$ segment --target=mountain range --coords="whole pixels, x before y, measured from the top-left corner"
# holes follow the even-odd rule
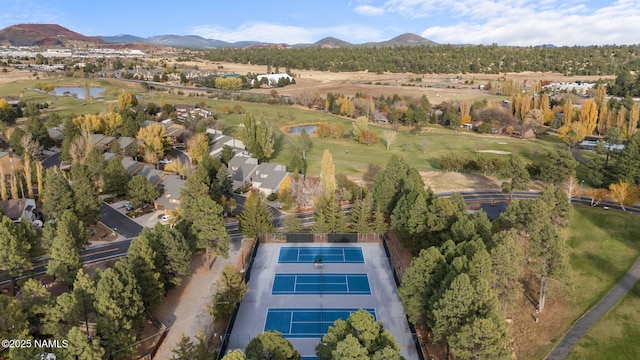
[[[299,48],[310,47],[323,48],[364,46],[368,47],[379,46],[435,45],[433,41],[412,33],[406,33],[386,41],[354,44],[332,37],[327,37],[314,43],[306,44],[295,44],[291,45],[279,43],[271,43],[247,40],[232,43],[214,39],[208,39],[195,35],[158,35],[145,38],[127,34],[112,36],[104,36],[90,37],[75,32],[56,24],[20,24],[7,27],[0,31],[0,45],[21,46],[65,46],[76,45],[80,43],[101,44],[118,44],[141,43],[151,44],[159,46],[205,49],[222,48],[240,48],[253,47],[276,48]]]

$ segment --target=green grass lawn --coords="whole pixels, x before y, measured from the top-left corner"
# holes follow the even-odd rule
[[[640,359],[640,283],[637,283],[626,296],[592,328],[578,342],[567,358],[568,359],[592,359],[603,360],[608,359],[613,360]]]
[[[570,259],[574,272],[574,286],[572,298],[572,318],[576,320],[603,298],[623,276],[640,254],[640,219],[638,215],[583,206],[576,206],[574,216],[566,233],[571,252]],[[610,313],[582,340],[572,354],[571,359],[633,359],[640,358],[640,322],[640,288],[636,285],[633,292],[614,311]],[[619,351],[610,356],[604,347]],[[566,327],[556,338],[557,342],[570,326]],[[627,357],[631,350],[635,351],[635,356]],[[635,329],[635,333],[626,330],[627,326],[631,329]],[[627,341],[630,346],[616,346],[621,345]],[[552,349],[548,348],[544,354]]]

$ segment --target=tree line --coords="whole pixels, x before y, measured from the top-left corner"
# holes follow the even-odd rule
[[[350,71],[391,72],[409,72],[418,74],[437,73],[443,74],[470,73],[483,73],[492,74],[529,71],[540,72],[555,72],[567,75],[611,75],[623,70],[634,70],[639,64],[640,47],[636,45],[614,45],[579,47],[510,47],[493,45],[489,46],[469,46],[436,45],[430,46],[362,47],[347,47],[324,49],[311,48],[295,49],[236,49],[228,48],[211,50],[203,53],[202,57],[210,61],[224,61],[236,63],[276,66],[312,70],[340,72]]]

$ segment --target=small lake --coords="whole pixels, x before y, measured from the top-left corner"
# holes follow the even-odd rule
[[[54,95],[59,96],[70,96],[75,97],[79,99],[86,99],[86,89],[83,87],[54,87],[54,92],[53,90]],[[95,98],[99,98],[106,88],[100,87],[89,87],[89,92],[91,97]]]
[[[317,125],[305,125],[301,126],[295,126],[290,128],[289,131],[290,134],[301,134],[301,133],[304,129],[308,135],[312,134],[317,128]]]

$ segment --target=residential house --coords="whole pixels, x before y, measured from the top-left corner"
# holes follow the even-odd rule
[[[228,169],[230,173],[233,183],[233,187],[234,189],[242,187],[253,180],[252,177],[254,171],[258,166],[258,160],[252,157],[240,154],[236,154],[228,163]]]
[[[233,149],[235,154],[243,154],[248,157],[248,152],[246,152],[246,148],[243,142],[230,136],[224,135],[221,131],[213,129],[207,128],[206,131],[209,136],[210,140],[210,144],[209,151],[211,155],[215,157],[219,157],[220,153],[225,145],[229,146]]]
[[[278,191],[283,181],[288,174],[284,165],[271,163],[263,163],[258,165],[254,171],[252,178],[252,186],[258,189],[266,195],[269,195]]]
[[[101,134],[92,134],[92,140],[95,147],[99,149],[103,153],[111,149],[111,143],[116,140],[115,137],[105,135]]]
[[[258,160],[252,157],[240,154],[236,154],[229,162],[229,170],[233,183],[234,189],[250,184],[254,188],[258,189],[266,195],[277,192],[285,177],[289,175],[284,165],[271,163],[266,163],[258,164]]]
[[[136,156],[139,147],[142,142],[132,137],[118,137],[117,141],[119,145],[119,154],[127,156]]]
[[[185,143],[187,139],[191,134],[191,132],[185,129],[184,125],[174,123],[172,120],[168,119],[160,122],[165,129],[168,137],[172,144],[178,144]]]
[[[178,175],[171,174],[165,176],[162,181],[160,187],[161,194],[154,202],[154,208],[158,210],[163,210],[166,212],[170,212],[175,211],[179,208],[181,195],[180,194],[180,190],[185,186],[185,180],[181,179]]]
[[[153,166],[136,161],[129,157],[121,157],[111,153],[106,153],[102,156],[108,161],[113,161],[117,160],[121,161],[124,168],[131,175],[140,175],[144,177],[159,190],[160,194],[154,202],[154,208],[158,210],[165,210],[165,212],[173,212],[179,207],[180,201],[180,191],[184,186],[185,180],[183,180],[177,175],[171,172],[167,172],[155,169]]]
[[[31,223],[37,219],[36,207],[36,203],[34,199],[23,198],[19,199],[12,199],[5,201],[0,201],[0,209],[4,215],[10,218],[14,222],[21,222],[23,218],[30,223]]]

